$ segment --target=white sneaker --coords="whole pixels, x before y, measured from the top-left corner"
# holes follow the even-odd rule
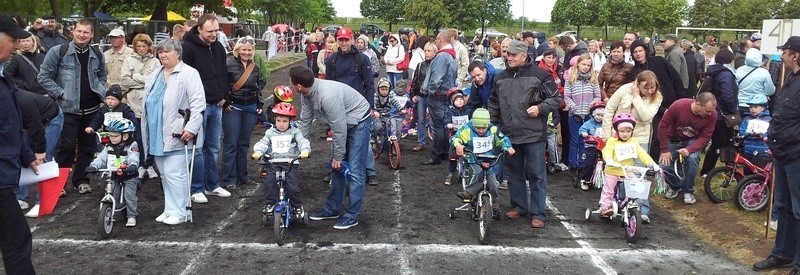
[[[150,179],[154,179],[159,177],[159,175],[155,170],[153,166],[149,166],[146,171]]]
[[[146,171],[144,167],[139,167],[138,170],[138,177],[139,179],[143,179],[144,177],[144,175]]]
[[[769,228],[774,231],[777,231],[778,221],[774,220],[770,220],[772,221],[769,221]]]
[[[192,194],[191,197],[192,202],[200,204],[206,203],[209,201],[203,193],[194,193],[196,194]]]
[[[568,171],[569,169],[569,167],[563,163],[557,163],[556,165],[560,171]]]
[[[20,204],[21,209],[27,209],[29,208],[29,204],[25,201],[21,200],[18,200],[19,206]]]
[[[164,222],[164,221],[167,217],[166,213],[161,213],[155,220],[158,222]]]
[[[31,218],[35,218],[39,216],[39,208],[40,208],[39,204],[35,204],[25,215],[27,217]]]
[[[499,185],[498,189],[503,190],[507,190],[508,188],[508,182],[507,180],[503,180]]]
[[[175,225],[180,224],[184,222],[184,220],[178,217],[172,216],[165,218],[163,222],[164,223],[170,225]]]
[[[207,195],[213,195],[221,197],[228,197],[232,194],[225,189],[221,187],[218,187],[211,191],[205,191],[203,192]]]
[[[693,194],[689,193],[685,193],[684,196],[684,203],[687,204],[693,204],[697,201],[696,200]]]
[[[650,224],[651,223],[650,219],[648,215],[641,215],[641,217],[642,223],[646,224]]]
[[[680,189],[672,189],[668,187],[668,189],[666,193],[665,194],[665,198],[668,199],[672,199],[678,196]]]
[[[128,227],[135,227],[136,225],[136,219],[133,217],[129,217],[127,220],[127,222],[125,226]]]
[[[590,188],[590,182],[584,181],[586,180],[581,180],[580,184],[581,190],[586,191],[588,191]]]

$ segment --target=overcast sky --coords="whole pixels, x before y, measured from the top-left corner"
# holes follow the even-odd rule
[[[531,18],[538,22],[549,22],[551,12],[556,0],[510,0],[512,16],[516,18],[523,16]],[[331,0],[337,12],[337,17],[361,17],[359,7],[361,0]],[[695,0],[686,0],[692,6]]]

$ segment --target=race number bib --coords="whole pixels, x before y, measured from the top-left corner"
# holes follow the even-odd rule
[[[636,150],[635,145],[631,145],[625,144],[627,145],[617,145],[614,150],[615,150],[615,156],[616,154],[617,161],[621,161],[635,158],[637,154],[636,155]]]
[[[283,135],[279,136],[274,136],[271,138],[271,142],[272,152],[276,154],[284,154],[288,153],[291,146],[292,140],[292,136],[290,135]]]
[[[493,138],[494,137],[491,136],[487,137],[473,137],[472,141],[473,151],[475,154],[479,154],[488,152],[492,150],[493,148]]]
[[[468,121],[469,120],[467,115],[462,115],[464,116],[453,116],[452,119],[452,123],[455,129],[458,129],[465,125]]]
[[[123,118],[123,114],[120,112],[106,112],[104,115],[104,119],[103,124],[104,126],[108,126],[111,121],[118,120]]]
[[[749,121],[748,125],[748,129],[746,129],[748,133],[761,134],[767,133],[767,131],[769,126],[769,122],[768,122],[755,119]]]

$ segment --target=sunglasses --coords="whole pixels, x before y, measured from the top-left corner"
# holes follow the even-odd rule
[[[238,39],[237,44],[247,44],[254,45],[255,43],[255,39],[249,36],[245,37],[239,38],[239,41]]]
[[[391,39],[387,41],[391,42],[395,42],[398,40],[393,39]]]

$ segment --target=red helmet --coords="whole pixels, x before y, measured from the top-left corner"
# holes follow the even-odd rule
[[[286,102],[282,102],[277,104],[273,107],[272,112],[277,115],[280,115],[292,117],[296,117],[297,113],[295,107],[290,103]]]
[[[288,87],[283,85],[279,85],[274,88],[274,94],[277,99],[283,102],[292,102],[293,100],[293,94],[292,90]]]
[[[627,113],[619,113],[614,116],[612,123],[614,129],[618,131],[618,125],[625,122],[631,123],[634,128],[636,124],[636,122],[634,118],[631,114]]]

